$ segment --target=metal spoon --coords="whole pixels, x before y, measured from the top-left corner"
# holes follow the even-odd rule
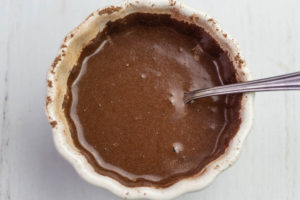
[[[300,90],[300,72],[293,73],[277,76],[269,78],[260,79],[246,82],[230,84],[226,85],[209,88],[201,89],[188,92],[184,93],[184,102],[187,103],[193,100],[204,97],[219,95],[231,94],[249,92],[271,91],[288,90]]]

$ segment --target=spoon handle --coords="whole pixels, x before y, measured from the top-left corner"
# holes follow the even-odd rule
[[[198,98],[218,95],[233,94],[237,93],[252,92],[268,91],[291,90],[300,90],[300,72],[295,72],[293,73],[287,74],[273,77],[255,80],[246,82],[230,84],[226,85],[209,88],[196,90],[188,92],[184,94],[184,102],[187,103],[193,100]]]

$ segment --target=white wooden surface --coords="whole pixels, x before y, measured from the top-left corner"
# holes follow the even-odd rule
[[[0,0],[0,200],[79,200],[84,199],[91,200],[102,199],[109,200],[118,198],[107,191],[90,185],[82,180],[73,169],[57,152],[54,147],[50,129],[44,113],[45,81],[47,69],[56,55],[59,46],[67,32],[77,25],[92,11],[118,1],[90,0]],[[300,91],[298,92],[256,93],[255,106],[255,119],[254,126],[244,146],[243,151],[237,163],[218,177],[212,185],[202,191],[182,196],[179,200],[241,200],[265,199],[276,200],[300,200]],[[238,40],[254,77],[257,78],[295,71],[300,71],[300,0],[225,0],[219,1],[197,0],[185,0],[186,4],[202,10],[215,17],[222,27]]]

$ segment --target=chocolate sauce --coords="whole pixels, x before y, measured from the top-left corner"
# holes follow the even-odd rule
[[[171,18],[169,15],[136,13],[114,22],[109,22],[104,30],[87,46],[83,50],[77,64],[73,69],[68,80],[68,94],[65,98],[64,106],[74,144],[86,157],[97,173],[114,178],[124,185],[132,187],[141,186],[166,187],[184,178],[193,176],[201,172],[207,164],[221,155],[226,149],[230,141],[238,131],[240,124],[241,95],[219,96],[200,99],[187,105],[183,103],[183,93],[186,91],[237,82],[233,65],[227,55],[210,35],[204,31],[201,27]]]

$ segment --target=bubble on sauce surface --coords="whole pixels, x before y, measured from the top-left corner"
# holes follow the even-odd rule
[[[219,99],[219,97],[217,96],[211,96],[211,97],[213,101],[213,102],[217,102]]]
[[[183,90],[179,88],[170,88],[170,96],[168,100],[170,101],[170,102],[174,107],[178,116],[180,116],[184,115],[185,111],[185,105],[183,99]]]
[[[142,73],[141,76],[142,79],[146,79],[147,75],[146,77],[146,74]]]
[[[173,144],[173,150],[175,153],[179,153],[183,151],[183,147],[182,143],[176,142],[174,143]]]
[[[175,99],[174,98],[170,98],[169,100],[172,105],[174,105],[175,101]]]
[[[217,107],[212,107],[211,110],[212,112],[216,113],[217,111]]]
[[[210,128],[214,130],[215,128],[216,130],[216,124],[212,123],[209,125]]]

